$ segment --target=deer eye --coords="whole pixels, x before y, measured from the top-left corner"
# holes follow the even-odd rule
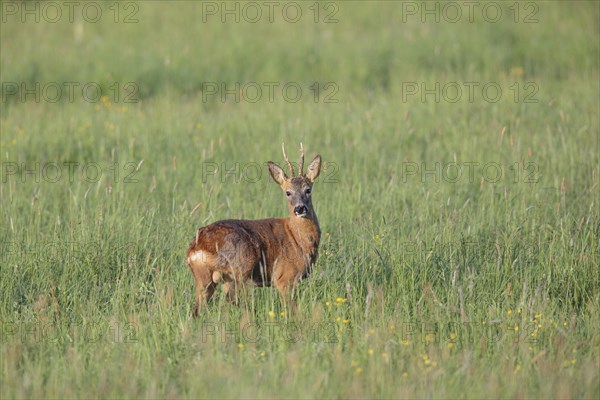
[[[285,192],[286,196],[289,196],[287,197],[291,196],[291,192],[290,191],[287,191]]]
[[[311,188],[307,188],[305,191],[306,194],[309,195],[311,194]]]

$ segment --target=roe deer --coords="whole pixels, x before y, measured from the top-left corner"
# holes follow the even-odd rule
[[[312,185],[320,174],[321,158],[318,154],[308,166],[306,173],[303,173],[304,151],[302,144],[298,175],[294,175],[294,169],[288,158],[282,145],[283,156],[289,168],[290,176],[286,175],[282,168],[269,160],[268,167],[271,176],[285,193],[289,210],[289,217],[257,220],[221,220],[199,229],[196,234],[187,251],[187,261],[195,280],[196,291],[193,315],[198,316],[199,310],[213,295],[216,285],[221,282],[229,300],[237,301],[236,292],[242,290],[246,284],[262,286],[274,285],[279,291],[282,304],[289,303],[294,311],[296,307],[293,301],[293,288],[299,280],[308,276],[317,258],[320,238],[320,228],[311,200]]]

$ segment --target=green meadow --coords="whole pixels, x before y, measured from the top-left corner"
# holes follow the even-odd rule
[[[1,1],[0,221],[0,398],[597,398],[600,393],[600,296],[599,141],[600,7],[598,2],[395,2],[391,1],[207,2],[194,1],[82,2]],[[282,217],[287,213],[283,194],[267,173],[266,161],[282,164],[281,143],[294,161],[303,143],[308,161],[319,153],[325,162],[312,193],[322,232],[319,257],[311,276],[296,287],[297,314],[281,306],[275,288],[254,288],[239,305],[229,304],[220,291],[198,319],[191,318],[195,286],[184,255],[198,228],[220,219]]]

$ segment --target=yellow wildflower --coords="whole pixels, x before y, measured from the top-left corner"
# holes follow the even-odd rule
[[[510,75],[513,77],[518,77],[516,78],[523,76],[524,72],[524,71],[523,67],[519,66],[513,66],[510,71]]]

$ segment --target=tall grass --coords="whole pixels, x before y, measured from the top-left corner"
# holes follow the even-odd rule
[[[222,23],[216,18],[203,22],[200,2],[140,2],[137,23],[97,22],[22,23],[12,17],[2,24],[1,82],[34,83],[97,82],[107,96],[91,103],[77,95],[75,100],[37,101],[3,85],[1,123],[2,170],[0,294],[2,397],[351,397],[388,398],[411,397],[598,397],[599,337],[598,98],[598,3],[538,2],[537,23],[515,23],[506,6],[501,21],[421,22],[419,16],[403,19],[401,2],[338,3],[337,24],[313,23],[308,3],[300,3],[306,16],[299,22]],[[323,233],[315,272],[297,290],[298,314],[293,316],[280,306],[275,289],[256,289],[237,307],[219,295],[198,320],[191,319],[194,284],[183,257],[196,228],[222,218],[260,218],[285,215],[284,199],[266,173],[265,161],[281,161],[280,142],[292,148],[302,141],[309,156],[320,152],[327,165],[314,190],[314,201]],[[207,94],[207,82],[235,87],[235,83],[297,83],[304,91],[299,102],[286,101],[279,88],[272,103],[264,95],[256,102]],[[441,87],[454,81],[465,91],[456,102],[407,92],[411,83],[431,90],[437,81]],[[504,90],[497,102],[486,101],[480,88],[490,82]],[[136,102],[124,102],[127,82],[134,82]],[[470,102],[463,82],[479,83]],[[315,103],[314,82],[321,90]]]

